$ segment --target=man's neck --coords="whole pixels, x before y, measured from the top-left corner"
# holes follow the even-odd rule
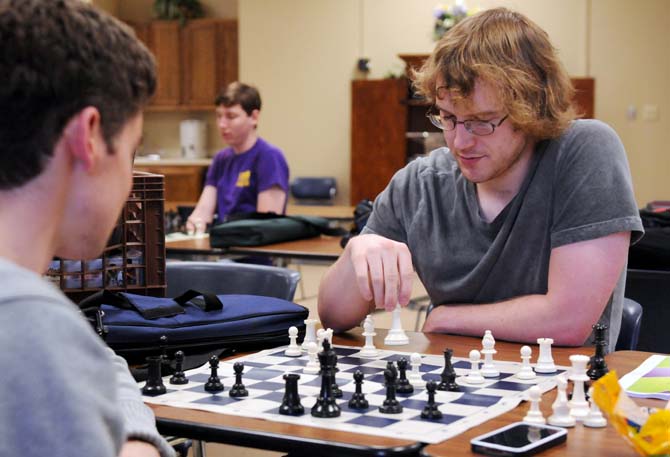
[[[529,171],[532,160],[534,150],[537,142],[528,140],[524,146],[523,151],[516,162],[501,176],[489,181],[476,184],[477,194],[480,208],[483,218],[489,222],[493,221],[500,213],[518,193]]]
[[[237,155],[242,154],[250,150],[255,144],[258,138],[258,136],[254,130],[240,145],[231,145],[235,154]]]

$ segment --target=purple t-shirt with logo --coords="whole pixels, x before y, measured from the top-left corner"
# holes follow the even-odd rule
[[[288,194],[289,168],[281,150],[258,137],[253,147],[244,153],[236,155],[231,147],[226,148],[218,152],[214,158],[207,174],[205,185],[215,186],[217,190],[217,207],[219,220],[223,220],[225,216],[230,214],[252,212],[256,211],[258,194],[277,185]]]

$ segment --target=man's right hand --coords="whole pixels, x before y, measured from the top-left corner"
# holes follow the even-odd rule
[[[402,306],[406,306],[410,299],[412,289],[413,269],[411,255],[407,245],[375,234],[364,234],[352,238],[347,245],[349,259],[353,268],[360,293],[365,300],[374,302],[376,308],[384,308],[388,311],[392,311],[398,302]]]

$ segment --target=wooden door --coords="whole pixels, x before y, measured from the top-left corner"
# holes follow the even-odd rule
[[[354,205],[364,198],[373,199],[384,189],[395,172],[406,164],[406,144],[405,133],[407,126],[407,108],[405,103],[408,87],[406,78],[399,79],[371,80],[357,80],[352,82],[351,157],[351,187],[350,202]]]

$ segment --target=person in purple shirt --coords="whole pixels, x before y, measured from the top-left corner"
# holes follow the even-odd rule
[[[217,153],[208,171],[204,188],[197,205],[187,221],[187,232],[203,232],[208,224],[213,223],[215,211],[221,221],[231,214],[255,212],[273,212],[279,214],[284,214],[286,206],[289,176],[288,165],[281,150],[259,137],[256,130],[260,114],[261,102],[260,94],[256,88],[239,82],[235,82],[228,85],[215,100],[217,124],[223,139],[229,146]]]

